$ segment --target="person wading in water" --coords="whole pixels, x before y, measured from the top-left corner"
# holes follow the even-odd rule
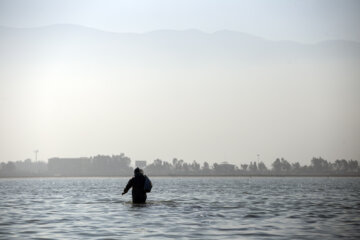
[[[145,175],[144,175],[142,170],[138,168],[137,167],[134,171],[134,177],[131,178],[128,182],[122,194],[122,195],[126,194],[131,187],[132,187],[132,199],[133,203],[145,203],[147,198],[147,196],[146,192],[150,192],[152,187],[152,184],[149,178]]]

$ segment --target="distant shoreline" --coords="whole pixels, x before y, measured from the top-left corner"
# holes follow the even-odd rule
[[[163,178],[161,177],[168,178],[253,178],[251,177],[258,178],[274,178],[279,177],[290,178],[294,178],[298,177],[303,178],[308,178],[306,177],[313,178],[315,177],[320,178],[330,178],[328,177],[337,178],[342,178],[349,177],[353,178],[356,177],[360,177],[360,175],[152,175],[148,177]],[[133,176],[131,175],[127,175],[129,176],[11,176],[7,177],[1,176],[0,179],[8,179],[29,178],[83,178],[128,178]]]
[[[312,158],[310,167],[306,165],[302,166],[298,163],[290,163],[284,158],[277,158],[272,164],[271,170],[262,162],[251,162],[248,164],[241,164],[241,168],[235,165],[224,162],[210,165],[205,161],[202,166],[194,160],[192,163],[187,163],[182,160],[174,158],[171,163],[156,158],[153,163],[146,165],[146,161],[138,161],[134,164],[139,164],[146,174],[150,176],[167,177],[360,177],[360,169],[358,161],[341,159],[332,163],[320,157],[318,158]],[[23,178],[46,177],[129,177],[133,175],[134,168],[130,166],[131,159],[122,153],[118,155],[109,156],[105,155],[99,155],[91,157],[75,158],[50,158],[47,163],[41,162],[32,162],[30,158],[23,161],[1,163],[0,174],[0,178]]]

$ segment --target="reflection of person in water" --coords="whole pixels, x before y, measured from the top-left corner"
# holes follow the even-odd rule
[[[134,171],[134,177],[131,178],[126,186],[123,191],[122,195],[126,194],[131,187],[132,187],[132,197],[133,203],[145,203],[147,198],[146,192],[150,192],[152,186],[151,182],[147,176],[143,174],[142,170],[138,168],[137,167]]]

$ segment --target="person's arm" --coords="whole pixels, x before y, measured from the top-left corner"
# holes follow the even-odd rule
[[[135,178],[131,178],[128,183],[124,189],[123,193],[121,194],[123,195],[127,193],[129,189],[133,186],[133,179]]]

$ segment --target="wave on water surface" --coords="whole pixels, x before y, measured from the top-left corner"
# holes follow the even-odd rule
[[[250,180],[246,178],[152,178],[154,187],[145,204],[133,204],[131,200],[131,192],[122,197],[121,193],[126,183],[126,178],[80,178],[66,179],[40,179],[22,179],[0,180],[0,239],[48,238],[53,239],[117,239],[123,237],[127,239],[171,239],[175,238],[198,239],[312,239],[360,239],[360,178],[254,178]]]

